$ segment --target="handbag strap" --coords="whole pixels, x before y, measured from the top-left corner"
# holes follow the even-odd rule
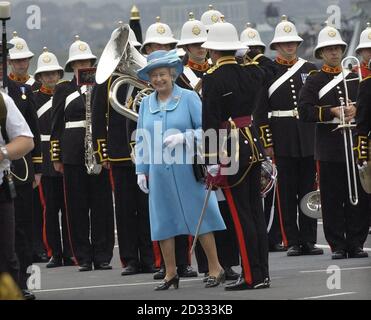
[[[0,92],[0,121],[1,133],[3,137],[6,144],[9,143],[9,139],[6,130],[6,124],[7,114],[7,110],[4,99],[2,94]]]

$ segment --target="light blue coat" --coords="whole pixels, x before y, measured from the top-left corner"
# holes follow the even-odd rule
[[[195,92],[181,88],[174,83],[172,97],[162,111],[157,101],[156,91],[141,101],[136,137],[136,172],[146,174],[149,182],[149,204],[151,235],[152,240],[164,240],[178,235],[195,233],[206,194],[205,186],[201,183],[197,182],[193,173],[192,164],[179,163],[187,159],[191,158],[188,146],[192,145],[193,136],[197,133],[197,129],[201,130],[201,100]],[[201,228],[200,235],[213,231],[225,229],[225,225],[220,213],[215,193],[212,192]],[[171,134],[182,132],[185,136],[187,143],[177,146],[172,153],[163,144],[164,139]],[[166,158],[177,155],[175,164],[167,164]],[[178,129],[170,133],[169,129]]]

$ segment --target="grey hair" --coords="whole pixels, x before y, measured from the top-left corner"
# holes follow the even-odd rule
[[[172,81],[175,82],[177,78],[177,75],[176,68],[172,67],[170,68],[168,69],[170,69],[170,73],[172,78]]]

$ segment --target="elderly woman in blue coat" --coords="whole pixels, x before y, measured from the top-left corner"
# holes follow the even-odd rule
[[[136,137],[136,169],[138,184],[142,191],[149,194],[149,204],[151,235],[152,241],[159,241],[165,264],[166,274],[164,281],[154,290],[165,290],[172,286],[178,289],[179,279],[176,270],[174,237],[178,235],[195,234],[206,193],[204,185],[195,179],[192,164],[194,139],[200,135],[201,125],[201,100],[195,92],[181,88],[174,83],[176,78],[183,72],[182,62],[178,57],[175,50],[168,51],[159,50],[149,55],[147,59],[148,65],[138,71],[139,78],[145,81],[150,82],[155,91],[141,101]],[[225,281],[225,273],[218,260],[217,253],[213,231],[225,229],[225,225],[218,208],[216,196],[213,192],[210,198],[200,230],[200,235],[199,239],[208,259],[209,271],[209,277],[205,287],[214,287]]]

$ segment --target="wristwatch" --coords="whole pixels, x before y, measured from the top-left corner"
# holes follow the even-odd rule
[[[5,146],[1,146],[0,148],[0,152],[2,153],[4,159],[10,160],[8,151],[7,150]]]

